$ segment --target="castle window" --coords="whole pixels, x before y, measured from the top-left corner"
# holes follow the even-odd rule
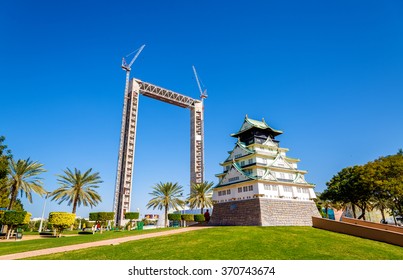
[[[242,157],[242,154],[236,154],[235,157],[236,158]]]
[[[249,191],[253,191],[253,185],[249,186],[248,185],[248,189]]]
[[[229,178],[229,180],[227,181],[231,182],[239,180],[239,179],[238,175],[237,177]]]
[[[248,187],[246,186],[243,187],[243,192],[247,192],[248,191]]]
[[[253,159],[249,159],[248,162],[248,164],[252,164],[253,163]]]
[[[242,187],[239,187],[238,189],[238,193],[241,193],[242,191]]]
[[[226,193],[227,195],[231,194],[231,190],[230,189],[226,191]]]
[[[285,192],[292,192],[292,187],[285,186],[283,187],[284,191]]]

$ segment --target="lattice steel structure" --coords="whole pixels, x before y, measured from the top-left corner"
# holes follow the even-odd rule
[[[191,133],[190,137],[191,141],[190,166],[190,183],[200,183],[204,181],[204,117],[203,96],[200,101],[183,95],[137,79],[129,79],[127,75],[123,111],[119,152],[114,201],[115,224],[121,226],[124,219],[124,214],[130,210],[135,150],[139,95],[141,94],[148,97],[155,99],[181,107],[190,109],[191,117]]]

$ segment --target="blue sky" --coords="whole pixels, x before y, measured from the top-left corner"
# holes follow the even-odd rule
[[[228,135],[239,129],[246,114],[255,119],[265,118],[269,125],[284,132],[278,139],[281,146],[289,148],[288,156],[302,159],[298,167],[308,171],[307,180],[317,185],[316,190],[321,192],[330,178],[344,167],[368,162],[380,156],[396,153],[403,145],[403,15],[403,2],[397,1],[94,1],[16,1],[2,2],[0,12],[0,135],[4,135],[15,158],[29,158],[43,163],[48,172],[43,175],[46,190],[57,189],[56,175],[67,167],[99,171],[104,182],[99,190],[104,201],[95,208],[79,208],[77,214],[86,217],[90,211],[112,211],[122,108],[125,74],[120,68],[121,58],[146,43],[145,48],[133,66],[132,76],[195,98],[199,96],[191,66],[195,65],[209,95],[205,103],[205,179],[218,183],[214,175],[221,172],[220,162],[225,159],[236,141]],[[189,111],[141,96],[140,102],[132,204],[132,210],[140,209],[142,214],[158,212],[146,209],[152,185],[161,181],[174,181],[182,185],[187,193],[189,188]],[[33,205],[24,202],[25,209],[40,217],[44,200],[35,194]],[[52,202],[47,205],[46,214],[50,211],[71,211],[71,207]]]

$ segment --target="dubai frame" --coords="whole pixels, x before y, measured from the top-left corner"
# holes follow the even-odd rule
[[[116,179],[114,201],[115,225],[122,226],[125,212],[130,212],[135,150],[137,121],[138,116],[139,98],[139,94],[184,108],[190,109],[190,141],[190,183],[200,183],[204,181],[204,112],[203,99],[207,97],[206,93],[201,91],[200,84],[195,69],[193,68],[201,94],[201,100],[194,99],[186,96],[134,78],[130,79],[130,68],[144,46],[143,44],[129,65],[123,60],[122,67],[126,72],[126,82],[122,117],[120,141]]]

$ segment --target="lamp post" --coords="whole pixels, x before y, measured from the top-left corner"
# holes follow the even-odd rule
[[[50,193],[51,192],[47,192],[46,195],[43,208],[42,215],[39,228],[38,231],[39,233],[42,232],[42,228],[44,217],[44,215],[46,204],[47,199]]]

